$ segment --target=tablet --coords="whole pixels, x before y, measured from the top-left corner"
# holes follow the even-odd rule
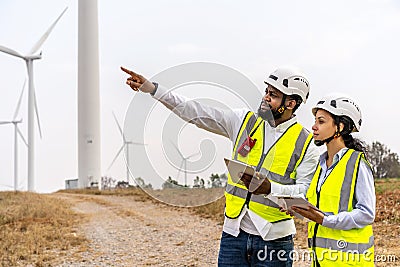
[[[289,195],[276,195],[272,196],[278,198],[277,204],[287,210],[289,210],[297,217],[301,219],[305,219],[309,221],[308,219],[297,213],[292,210],[292,206],[295,206],[304,209],[308,209],[306,208],[310,207],[321,212],[319,209],[306,200],[304,196],[302,195],[291,196]]]
[[[251,176],[256,177],[255,174],[255,168],[242,162],[225,158],[224,159],[225,163],[230,174],[231,178],[234,183],[238,183],[240,180],[240,173],[245,173]]]
[[[316,209],[316,207],[310,203],[302,196],[293,196],[281,195],[277,195],[278,199],[283,199],[285,202],[287,206],[287,208],[294,206],[305,209],[307,209],[307,207],[312,207]]]

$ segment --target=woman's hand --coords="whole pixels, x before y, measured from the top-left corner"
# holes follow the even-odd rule
[[[323,220],[325,215],[320,211],[311,206],[304,207],[291,206],[291,209],[295,212],[315,222],[319,224],[322,224]]]

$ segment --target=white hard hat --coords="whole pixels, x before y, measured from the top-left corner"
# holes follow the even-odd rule
[[[329,95],[322,98],[312,109],[312,113],[315,115],[318,109],[322,109],[327,111],[337,116],[348,116],[352,121],[354,125],[352,131],[357,132],[360,130],[362,119],[361,111],[358,105],[350,98],[342,94],[341,95],[336,94],[332,95]]]
[[[282,67],[275,70],[274,72],[270,74],[265,83],[270,85],[274,87],[283,93],[287,95],[299,95],[302,99],[305,104],[308,97],[310,88],[309,83],[307,79],[301,71],[294,67]]]

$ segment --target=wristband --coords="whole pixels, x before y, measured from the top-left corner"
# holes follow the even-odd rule
[[[153,96],[154,96],[158,88],[158,83],[154,82],[151,83],[155,86],[155,87],[154,91],[149,94]]]

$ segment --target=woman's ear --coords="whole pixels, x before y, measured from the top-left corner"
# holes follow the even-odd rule
[[[344,123],[340,122],[339,125],[339,132],[342,132],[344,128]]]

